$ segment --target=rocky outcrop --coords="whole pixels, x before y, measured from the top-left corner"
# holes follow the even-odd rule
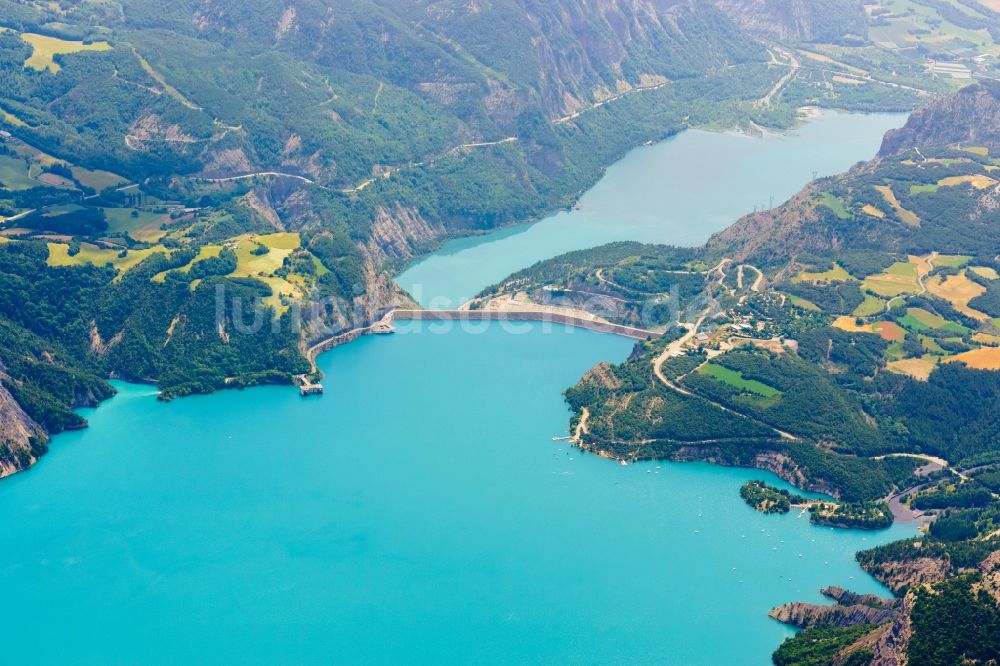
[[[723,453],[722,449],[714,446],[680,446],[669,456],[671,460],[681,462],[706,462],[726,466],[737,466],[770,471],[789,483],[799,488],[836,497],[840,495],[839,490],[830,484],[820,479],[809,479],[805,471],[787,454],[772,450],[757,451],[752,457],[733,459]]]
[[[822,3],[811,0],[715,0],[715,4],[740,26],[754,33],[781,41],[841,41],[847,39],[863,39],[867,34],[867,18],[861,3],[850,0],[828,0]]]
[[[976,595],[981,590],[987,594],[998,604],[1000,604],[1000,549],[993,552],[988,556],[984,560],[978,567],[982,575],[981,580],[974,586],[973,591]]]
[[[986,147],[993,154],[1000,153],[1000,82],[987,80],[967,87],[955,94],[938,99],[911,114],[905,126],[887,133],[879,152],[880,156],[898,155],[910,151],[915,147],[960,145]]]
[[[4,477],[25,469],[34,463],[44,450],[44,443],[47,437],[42,427],[27,415],[2,382],[7,378],[0,371],[0,478]]]
[[[187,133],[186,129],[177,123],[166,124],[161,117],[155,114],[149,114],[135,120],[131,125],[125,139],[127,146],[133,150],[140,151],[149,151],[155,144],[167,143],[176,145],[181,144],[197,144],[199,139]]]
[[[904,560],[890,560],[874,563],[867,563],[862,560],[862,566],[873,576],[895,593],[901,593],[917,585],[939,582],[946,579],[952,573],[952,567],[947,557],[920,557]]]
[[[120,331],[107,341],[103,339],[98,329],[96,321],[91,321],[90,328],[90,348],[93,353],[98,356],[105,356],[119,344],[123,338],[124,332]]]
[[[207,177],[226,177],[235,174],[242,174],[252,172],[254,167],[250,159],[242,148],[223,148],[210,150],[204,156],[203,174]]]
[[[605,388],[613,390],[619,388],[622,384],[621,380],[615,375],[609,363],[603,362],[595,366],[585,374],[582,380]]]
[[[902,600],[901,607],[898,614],[891,625],[878,633],[876,639],[869,647],[873,656],[870,666],[904,666],[908,663],[907,650],[912,634],[911,613],[914,599],[909,595]]]
[[[873,595],[859,595],[837,587],[830,587],[821,591],[824,595],[837,602],[833,605],[821,605],[798,602],[784,604],[770,611],[769,616],[781,622],[800,628],[806,628],[816,626],[833,626],[842,627],[862,625],[877,625],[896,620],[899,614],[900,600],[886,600]]]
[[[415,209],[397,205],[390,209],[383,207],[378,209],[370,231],[369,238],[364,248],[373,262],[380,264],[393,259],[410,259],[414,257],[421,246],[425,247],[445,233],[442,225],[429,222]]]

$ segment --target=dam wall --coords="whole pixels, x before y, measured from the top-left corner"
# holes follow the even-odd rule
[[[638,340],[643,340],[659,334],[653,331],[565,314],[541,310],[535,311],[499,311],[477,310],[396,310],[391,313],[393,320],[422,321],[506,321],[547,322],[581,328],[598,332],[607,333]]]

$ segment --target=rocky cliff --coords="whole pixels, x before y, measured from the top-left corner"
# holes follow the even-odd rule
[[[883,157],[905,153],[915,147],[961,145],[971,147],[985,147],[994,155],[1000,152],[1000,81],[987,80],[965,88],[953,95],[936,100],[912,113],[904,128],[888,132],[881,147],[879,155]]]
[[[834,626],[843,627],[861,625],[878,625],[895,620],[898,616],[900,604],[899,600],[887,600],[871,595],[860,595],[835,587],[822,589],[823,594],[837,602],[833,605],[821,605],[798,602],[784,604],[770,611],[769,616],[781,622],[800,628],[806,628],[814,626]]]
[[[0,478],[10,475],[31,466],[44,451],[44,443],[47,438],[42,427],[28,416],[2,383],[6,378],[0,365]]]
[[[850,38],[858,41],[867,35],[867,19],[862,3],[851,0],[828,0],[820,2],[813,0],[716,0],[717,6],[741,26],[753,32],[774,39],[784,41],[841,41]]]

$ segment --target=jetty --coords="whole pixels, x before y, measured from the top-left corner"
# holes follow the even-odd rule
[[[318,395],[322,395],[324,392],[324,388],[321,384],[312,382],[308,376],[304,375],[298,375],[295,379],[300,391],[300,395],[304,397]]]

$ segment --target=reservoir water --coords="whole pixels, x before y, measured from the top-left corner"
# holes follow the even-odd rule
[[[599,359],[622,360],[631,345],[624,339],[578,330],[532,326],[518,336],[493,325],[478,334],[405,329],[393,338],[365,338],[321,357],[329,391],[321,400],[304,400],[288,388],[265,388],[159,403],[149,387],[117,384],[121,394],[89,414],[91,429],[57,437],[52,451],[36,469],[0,483],[0,576],[9,640],[6,664],[552,663],[763,664],[789,630],[765,616],[770,608],[787,600],[820,599],[817,590],[831,583],[868,593],[880,589],[852,560],[856,550],[908,534],[902,525],[876,535],[814,527],[804,518],[759,515],[739,500],[738,485],[762,472],[695,465],[619,464],[577,452],[551,437],[566,434],[568,414],[559,392]]]
[[[446,309],[459,305],[514,272],[539,261],[570,251],[623,240],[690,246],[699,245],[746,213],[788,200],[816,175],[823,176],[844,172],[859,160],[869,159],[877,153],[884,132],[905,123],[905,114],[876,114],[866,115],[825,112],[792,132],[765,134],[762,138],[735,132],[687,131],[660,144],[636,149],[610,168],[600,182],[579,199],[580,209],[557,213],[534,224],[502,229],[490,234],[451,241],[439,251],[415,263],[396,280],[425,307]]]
[[[597,361],[623,361],[632,343],[616,337],[556,326],[484,324],[471,329],[409,323],[394,336],[364,338],[320,357],[327,391],[321,399],[303,400],[289,387],[267,387],[160,403],[151,387],[116,383],[120,393],[96,410],[85,410],[91,428],[54,437],[50,453],[33,469],[0,482],[0,580],[8,635],[4,663],[41,664],[621,663],[762,665],[790,630],[766,617],[769,608],[790,600],[822,600],[817,590],[832,583],[861,592],[886,592],[854,563],[855,551],[910,535],[911,525],[872,534],[811,526],[806,517],[758,515],[740,500],[737,489],[746,479],[761,478],[788,487],[767,473],[694,464],[622,465],[572,450],[564,440],[569,415],[560,393]],[[871,130],[872,117],[854,116],[840,127],[849,138]],[[800,132],[814,144],[796,149],[808,154],[838,142]],[[739,144],[759,140],[733,135],[713,135]],[[513,257],[519,269],[535,257]],[[492,244],[518,243],[516,234]]]

